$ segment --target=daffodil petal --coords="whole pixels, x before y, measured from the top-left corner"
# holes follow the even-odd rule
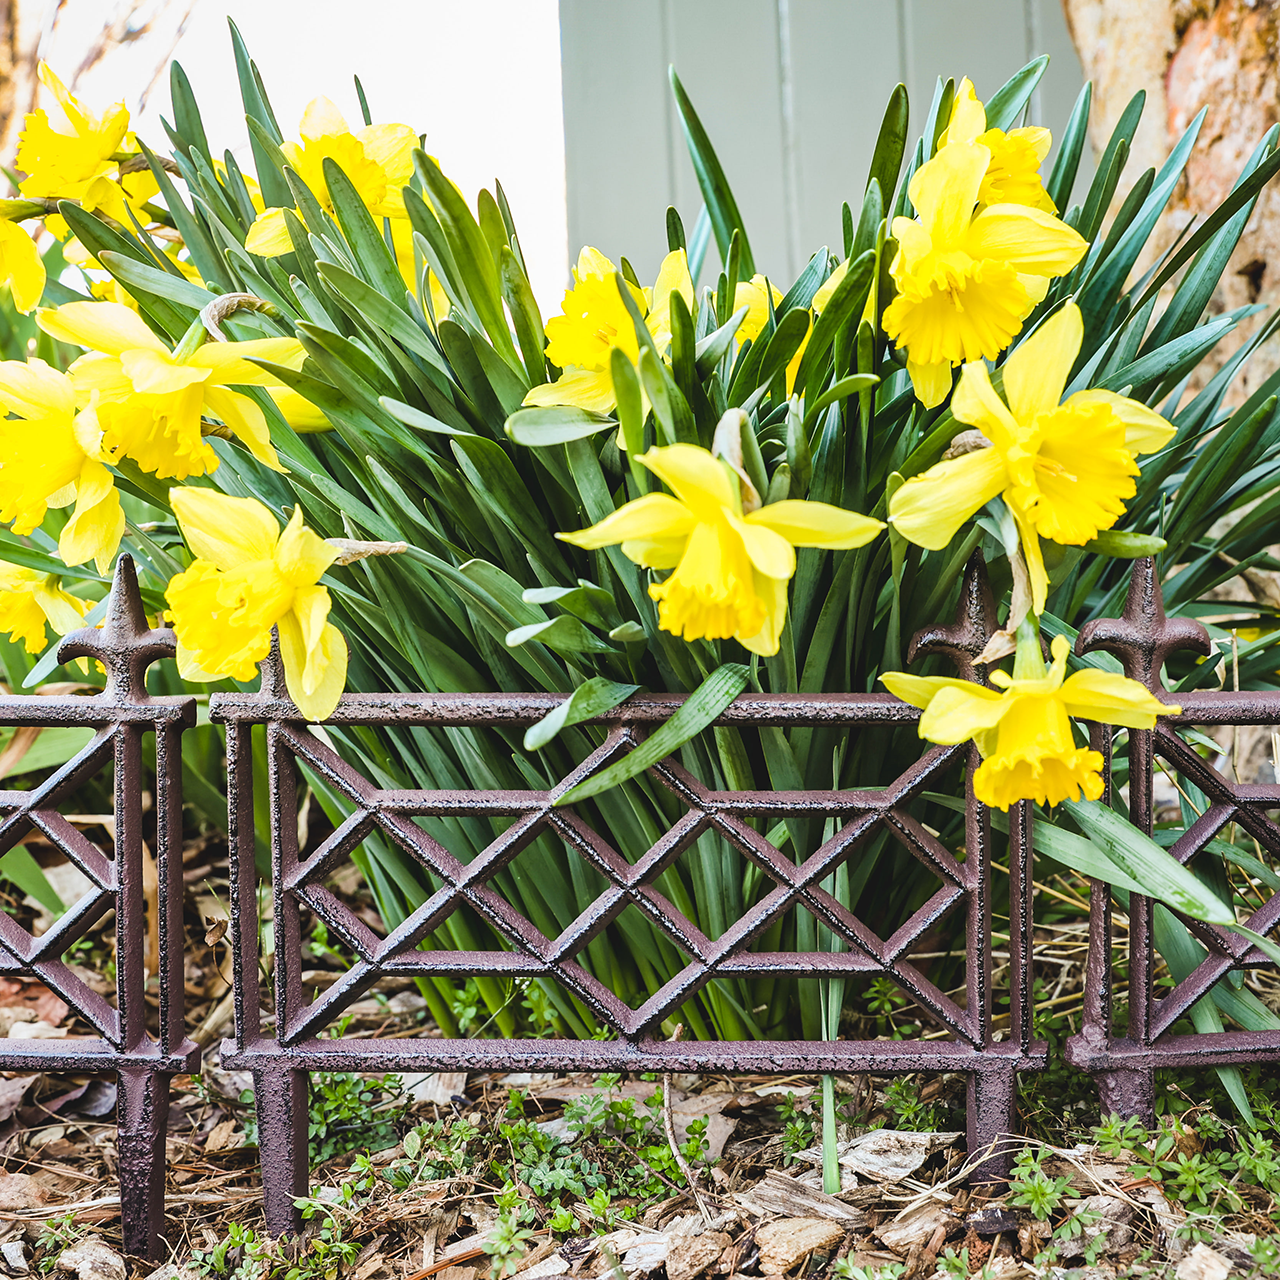
[[[169,492],[170,504],[178,520],[182,534],[195,555],[224,571],[232,570],[248,562],[270,560],[273,556],[280,534],[279,524],[265,505],[255,499],[231,497],[211,489],[175,485]]]
[[[151,331],[137,313],[123,304],[110,302],[72,302],[57,308],[42,308],[36,312],[36,322],[42,330],[60,341],[108,354],[119,356],[128,351],[140,349],[168,355],[168,349]]]
[[[52,415],[70,415],[75,409],[75,390],[71,380],[42,360],[34,357],[26,361],[0,361],[0,406],[26,419],[39,419]]]
[[[260,257],[273,258],[292,252],[293,246],[284,215],[284,208],[272,207],[257,215],[246,236],[245,247],[250,253]]]
[[[975,143],[955,143],[943,147],[912,176],[909,186],[909,196],[919,215],[922,226],[935,244],[950,244],[959,240],[972,215],[982,180],[991,158],[989,150]]]
[[[802,500],[783,500],[758,509],[743,517],[745,524],[765,526],[795,546],[841,549],[860,547],[873,539],[885,525],[880,521],[821,502]]]
[[[313,722],[327,719],[338,704],[345,686],[348,655],[345,639],[332,624],[326,624],[316,648],[309,654],[297,617],[291,612],[278,622],[281,656],[289,695],[304,717]]]
[[[248,397],[224,387],[208,387],[205,392],[205,405],[221,418],[258,461],[275,471],[283,473],[287,470],[280,464],[277,453],[271,444],[265,416],[259,406]]]
[[[963,687],[951,686],[939,690],[922,714],[918,736],[937,743],[949,745],[965,741],[998,725],[1014,704],[1013,699],[975,684],[963,683]]]
[[[584,530],[555,535],[561,540],[585,549],[593,549],[634,540],[687,538],[696,523],[693,514],[676,498],[664,493],[651,493],[626,504],[596,524]]]
[[[748,556],[758,573],[770,579],[787,581],[795,571],[795,552],[791,543],[772,529],[759,523],[749,524],[727,511],[726,517],[734,530],[741,537]]]
[[[972,82],[966,76],[956,88],[954,103],[947,130],[942,140],[942,145],[952,142],[972,142],[986,131],[986,114],[982,102],[978,99]]]
[[[651,448],[638,460],[668,486],[695,516],[708,520],[717,518],[723,508],[734,509],[734,497],[726,471],[708,450],[689,444],[678,444]]]
[[[1042,276],[1060,276],[1071,270],[1086,253],[1088,245],[1078,232],[1046,211],[1015,204],[999,204],[990,206],[973,219],[964,238],[964,249],[975,258],[992,258],[1006,262],[1019,271]]]
[[[279,540],[274,555],[278,566],[284,577],[300,589],[310,589],[337,558],[339,550],[322,539],[304,524],[301,507],[297,506]]]
[[[1136,681],[1117,674],[1095,670],[1081,670],[1068,677],[1063,683],[1061,695],[1070,716],[1129,728],[1148,729],[1153,727],[1159,714],[1179,714],[1182,708],[1161,702]]]
[[[14,305],[22,313],[27,314],[39,305],[46,283],[46,272],[37,246],[31,235],[18,224],[6,221],[0,224],[0,278],[9,284]]]
[[[1010,354],[1002,366],[1004,392],[1014,420],[1030,424],[1038,414],[1048,412],[1057,407],[1072,366],[1079,352],[1083,336],[1082,316],[1076,303],[1068,303],[1042,325]]]
[[[300,369],[306,354],[297,339],[282,337],[227,343],[205,343],[185,362],[191,366],[212,371],[212,376],[208,379],[211,385],[242,385],[265,386],[278,385],[278,379],[249,361],[259,359],[295,369]]]
[[[122,353],[120,357],[121,368],[137,393],[162,395],[181,391],[208,378],[208,371],[175,362],[168,352],[158,352],[148,349],[134,349]]]
[[[1149,453],[1164,447],[1174,437],[1175,429],[1162,415],[1133,399],[1100,389],[1090,389],[1075,393],[1065,403],[1064,407],[1104,403],[1110,406],[1113,411],[1125,424],[1125,447],[1133,454]]]
[[[1032,595],[1032,610],[1037,615],[1043,613],[1047,599],[1048,577],[1039,540],[1034,523],[1021,509],[1017,502],[1011,501],[1009,505],[1019,531],[1022,549],[1029,576]]]
[[[1001,696],[996,692],[976,685],[972,682],[951,677],[920,677],[901,672],[887,672],[880,679],[894,696],[923,710],[929,706],[933,698],[945,688],[979,689],[995,697]]]
[[[524,406],[545,407],[567,405],[605,414],[615,406],[616,399],[610,371],[575,370],[566,371],[555,382],[530,388],[523,401]]]
[[[953,375],[950,361],[943,361],[924,363],[913,360],[908,352],[907,368],[912,382],[914,394],[926,408],[933,408],[942,403],[950,392],[952,387]]]
[[[908,541],[931,550],[938,550],[948,545],[962,523],[1003,490],[1007,482],[1005,465],[998,449],[984,448],[937,464],[922,475],[910,479],[895,492],[889,503],[890,523]]]
[[[960,379],[952,400],[952,412],[958,421],[977,428],[1000,450],[1011,449],[1025,432],[993,387],[985,363],[974,361],[963,366]]]

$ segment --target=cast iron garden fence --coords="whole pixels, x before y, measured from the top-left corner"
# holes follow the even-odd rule
[[[628,862],[559,795],[640,743],[683,703],[679,695],[640,695],[592,722],[606,732],[601,746],[547,790],[383,790],[364,777],[297,717],[274,659],[265,663],[260,693],[214,695],[209,716],[226,727],[236,1034],[223,1045],[223,1064],[254,1073],[267,1225],[278,1232],[294,1228],[308,1173],[308,1072],[324,1069],[963,1073],[968,1077],[968,1146],[978,1178],[997,1178],[1006,1166],[991,1150],[1016,1128],[1017,1073],[1045,1068],[1047,1047],[1034,1036],[1031,806],[1009,813],[1008,967],[994,970],[991,945],[995,854],[989,812],[972,797],[973,748],[932,747],[887,787],[835,791],[713,791],[669,757],[648,771],[686,810],[637,862]],[[146,666],[174,652],[172,632],[147,628],[131,561],[121,556],[105,626],[68,635],[59,656],[97,658],[108,672],[105,691],[93,697],[3,696],[0,724],[91,725],[95,738],[33,790],[0,792],[0,853],[35,829],[82,869],[96,887],[38,940],[0,914],[0,971],[33,974],[59,994],[97,1036],[0,1045],[0,1070],[104,1070],[119,1076],[119,1175],[126,1248],[139,1253],[163,1250],[164,1141],[170,1076],[198,1068],[199,1049],[183,1032],[180,733],[194,722],[194,700],[147,695]],[[1172,1035],[1169,1028],[1226,973],[1266,963],[1258,949],[1226,930],[1186,921],[1207,954],[1192,974],[1161,996],[1153,982],[1152,903],[1135,895],[1129,905],[1128,1031],[1112,1033],[1113,931],[1109,891],[1094,885],[1083,1023],[1066,1056],[1098,1081],[1104,1108],[1150,1117],[1155,1069],[1280,1059],[1280,1032]],[[660,1028],[711,980],[775,975],[809,979],[887,976],[946,1038],[669,1042]],[[610,1033],[611,1039],[353,1038],[334,1028],[345,1008],[385,977],[497,975],[558,981]],[[1279,786],[1230,783],[1177,734],[1179,726],[1271,724],[1280,719],[1280,693],[1179,692],[1183,713],[1130,738],[1128,792],[1133,821],[1152,829],[1154,756],[1163,758],[1204,793],[1209,805],[1171,851],[1186,863],[1232,821],[1280,857]],[[707,936],[655,887],[655,880],[706,832],[714,833],[775,886],[716,939]],[[387,726],[524,727],[558,705],[553,693],[476,695],[345,694],[327,725],[336,729]],[[887,938],[840,903],[822,884],[882,827],[939,881],[935,893]],[[494,890],[490,881],[542,833],[549,833],[601,875],[604,892],[555,938],[545,934]],[[375,830],[419,863],[439,887],[400,925],[382,938],[327,889],[324,880]],[[1094,622],[1081,633],[1077,652],[1107,651],[1158,695],[1164,657],[1178,648],[1208,649],[1198,623],[1165,617],[1151,561],[1136,562],[1123,619]],[[635,906],[689,958],[683,970],[632,1009],[577,959],[625,909]],[[914,723],[920,712],[885,694],[741,695],[716,722],[726,726],[835,726],[857,735]],[[274,926],[274,1018],[261,1016],[252,730],[265,725]],[[917,635],[910,655],[943,653],[966,679],[996,622],[980,563],[967,571],[955,623]],[[143,950],[142,738],[154,733],[160,973],[148,975]],[[117,914],[116,1002],[97,996],[66,967],[63,953],[113,906]],[[967,781],[963,861],[907,811],[911,802],[963,764]],[[964,999],[951,999],[911,959],[913,949],[946,914],[965,918]],[[111,848],[92,844],[58,812],[84,779],[113,766],[116,827]],[[313,914],[358,957],[348,972],[313,999],[302,981],[303,914]],[[298,848],[298,764],[343,798],[351,814],[313,850]],[[509,821],[480,855],[464,865],[414,820],[448,815]],[[775,919],[802,906],[841,943],[841,951],[775,952],[752,950]],[[759,834],[751,819],[834,819],[834,834],[799,865]],[[424,950],[431,933],[465,904],[503,940],[502,950]],[[1249,924],[1266,933],[1280,920],[1280,895],[1260,907]],[[147,1030],[149,979],[158,983],[159,1021]],[[995,997],[1008,1001],[1008,1030],[995,1028]],[[1094,727],[1094,744],[1110,759],[1111,731]]]

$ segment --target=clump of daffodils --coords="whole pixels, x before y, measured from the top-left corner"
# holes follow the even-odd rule
[[[836,481],[811,489],[808,476],[837,384],[861,352],[894,347],[924,408],[945,402],[969,435],[964,447],[893,488],[877,511],[908,542],[939,552],[983,509],[1007,512],[1017,588],[1004,635],[1019,635],[1014,677],[991,676],[998,689],[889,672],[887,687],[925,710],[920,733],[938,742],[974,738],[985,756],[978,786],[990,804],[1097,792],[1094,756],[1073,743],[1071,716],[1144,724],[1162,709],[1149,695],[1087,672],[1065,677],[1065,650],[1047,671],[1023,633],[1045,608],[1049,585],[1042,542],[1082,547],[1122,516],[1143,456],[1166,445],[1173,427],[1137,400],[1095,389],[1063,396],[1084,337],[1080,311],[1069,301],[1022,333],[1054,281],[1073,269],[1089,246],[1058,217],[1039,172],[1052,140],[1044,128],[989,129],[984,105],[964,79],[936,148],[909,180],[910,215],[881,222],[874,243],[887,271],[816,257],[766,388],[735,389],[736,375],[770,347],[786,295],[762,272],[738,280],[728,262],[719,289],[699,294],[685,247],[672,247],[648,286],[591,247],[582,248],[558,313],[546,320],[512,286],[502,254],[519,253],[504,202],[481,209],[470,267],[494,292],[485,309],[459,289],[445,231],[455,214],[427,200],[415,175],[434,168],[409,124],[350,126],[333,101],[317,96],[280,150],[299,198],[295,208],[214,160],[218,181],[235,190],[245,235],[228,251],[283,289],[281,264],[353,217],[376,229],[391,275],[317,251],[316,278],[291,282],[311,322],[338,316],[322,291],[332,272],[379,281],[409,346],[390,358],[443,370],[466,341],[475,361],[448,367],[459,397],[408,411],[457,438],[476,426],[488,396],[505,410],[568,408],[631,419],[616,437],[629,456],[602,469],[591,520],[561,520],[560,542],[589,553],[615,547],[644,572],[657,630],[699,648],[699,664],[721,643],[770,659],[781,651],[797,577],[812,587],[823,570],[796,550],[851,552],[874,543],[885,522],[848,508],[876,502]],[[164,589],[186,679],[250,681],[277,637],[289,694],[305,717],[331,715],[346,681],[348,644],[330,620],[332,574],[357,557],[404,552],[406,543],[326,540],[306,524],[301,506],[246,496],[245,475],[264,475],[259,493],[285,493],[293,432],[327,431],[350,410],[362,424],[373,410],[358,379],[334,382],[299,339],[310,331],[255,295],[225,294],[214,305],[269,310],[285,334],[230,342],[208,306],[186,332],[163,329],[87,246],[69,238],[65,201],[111,224],[136,227],[180,297],[185,286],[205,287],[176,227],[155,206],[161,192],[121,103],[95,114],[42,66],[52,103],[28,117],[17,154],[21,198],[0,206],[0,281],[46,336],[83,352],[62,370],[40,359],[0,362],[0,517],[18,537],[32,536],[55,511],[57,554],[66,566],[94,565],[103,575],[130,534],[129,503],[141,480],[171,511],[187,557]],[[54,574],[0,564],[0,625],[33,651],[78,624],[92,601]],[[97,300],[40,306],[47,278],[31,224],[56,236]],[[844,451],[855,448],[856,401],[883,371],[845,386]],[[691,421],[659,420],[658,404],[679,373]],[[389,366],[386,350],[334,333],[360,367]],[[672,335],[688,317],[696,349],[677,371]],[[333,456],[369,460],[365,437],[341,436]],[[838,355],[806,387],[804,369],[829,349]],[[1020,340],[994,381],[989,365]],[[448,181],[430,190],[448,204]],[[218,469],[235,456],[235,477]]]

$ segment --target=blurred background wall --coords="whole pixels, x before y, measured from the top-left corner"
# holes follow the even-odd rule
[[[1195,156],[1166,218],[1168,235],[1220,200],[1256,141],[1280,116],[1280,0],[463,0],[34,0],[0,0],[0,156],[8,160],[23,115],[38,98],[34,63],[42,56],[92,105],[126,100],[144,137],[162,146],[169,60],[180,59],[197,90],[210,136],[246,159],[248,150],[226,23],[234,18],[261,68],[286,136],[294,136],[303,107],[318,93],[332,97],[353,123],[360,119],[351,74],[361,73],[376,120],[410,122],[468,197],[500,175],[517,219],[543,310],[553,310],[581,244],[629,257],[642,277],[651,277],[665,248],[664,209],[674,203],[691,229],[701,204],[666,79],[674,63],[718,149],[748,224],[758,262],[776,279],[790,280],[815,248],[840,245],[840,202],[859,198],[887,94],[900,79],[910,90],[913,129],[921,128],[937,76],[970,74],[983,98],[1040,51],[1053,59],[1031,107],[1031,119],[1060,131],[1086,74],[1094,83],[1093,142],[1102,145],[1131,95],[1141,89],[1149,99],[1120,196],[1147,166],[1158,166],[1202,105],[1208,112]],[[1266,191],[1214,308],[1279,300],[1280,193]]]
[[[568,236],[571,247],[590,242],[612,257],[625,251],[642,279],[650,279],[666,247],[663,211],[671,203],[690,223],[701,203],[666,74],[674,64],[715,146],[746,221],[757,263],[777,280],[789,281],[822,244],[839,249],[841,202],[859,207],[878,127],[889,95],[900,80],[909,88],[913,133],[923,127],[938,75],[970,75],[984,99],[1032,57],[1048,52],[1052,62],[1031,105],[1032,120],[1061,130],[1084,79],[1058,0],[560,0]]]

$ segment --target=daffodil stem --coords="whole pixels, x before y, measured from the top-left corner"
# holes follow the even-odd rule
[[[835,1076],[827,1074],[822,1077],[822,1137],[823,1183],[824,1191],[829,1195],[837,1195],[841,1188],[835,1095]]]
[[[1019,623],[1016,635],[1016,645],[1013,676],[1014,680],[1041,679],[1047,674],[1041,647],[1038,620],[1034,613],[1028,613]]]
[[[208,337],[205,323],[202,317],[198,317],[188,329],[173,352],[174,359],[180,363],[188,359],[204,344]]]

